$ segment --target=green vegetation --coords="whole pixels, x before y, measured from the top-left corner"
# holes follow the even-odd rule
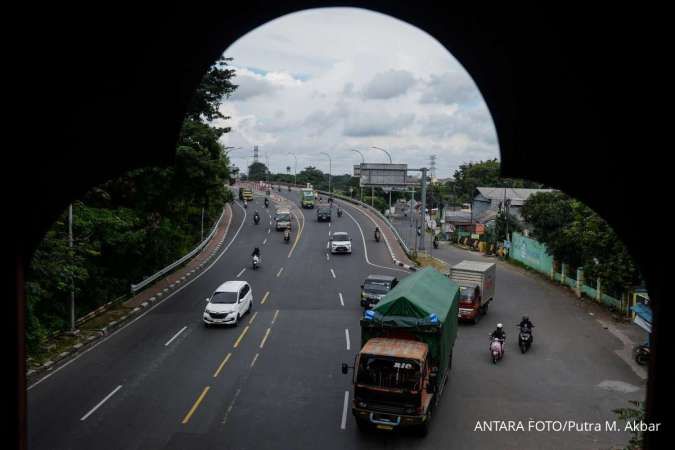
[[[139,281],[187,253],[201,240],[201,217],[204,210],[205,233],[220,215],[224,203],[231,200],[231,192],[226,186],[230,181],[229,162],[218,139],[231,129],[216,126],[214,122],[229,119],[219,112],[219,103],[237,88],[230,81],[235,72],[228,68],[228,59],[222,58],[207,71],[190,104],[178,138],[175,163],[173,167],[151,167],[130,171],[91,190],[73,204],[73,229],[74,245],[71,251],[68,239],[68,215],[65,211],[48,231],[34,255],[27,273],[27,301],[26,336],[29,353],[37,352],[46,336],[67,328],[69,324],[68,308],[72,282],[76,297],[76,317],[80,317],[102,304],[128,293],[130,284]]]
[[[559,192],[533,194],[524,205],[521,212],[525,221],[534,227],[532,237],[545,245],[556,260],[568,264],[574,268],[583,267],[586,279],[602,278],[606,291],[616,294],[640,283],[640,273],[622,242],[607,223],[586,205]]]
[[[646,421],[645,408],[645,402],[630,400],[628,401],[633,407],[620,408],[613,410],[619,420],[634,423],[642,423]],[[623,450],[639,450],[644,448],[644,433],[638,429],[633,429],[631,432],[631,438],[628,444]]]

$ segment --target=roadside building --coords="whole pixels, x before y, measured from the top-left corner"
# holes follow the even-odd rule
[[[486,221],[493,220],[502,205],[506,200],[509,204],[509,213],[518,220],[522,221],[521,209],[526,200],[533,194],[543,192],[553,192],[553,189],[536,189],[514,188],[488,187],[477,187],[474,193],[472,204],[473,216],[480,223],[486,223]]]

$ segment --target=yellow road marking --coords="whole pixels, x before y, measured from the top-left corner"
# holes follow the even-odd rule
[[[267,299],[269,295],[269,291],[268,290],[261,301],[261,304],[264,304]]]
[[[217,377],[220,372],[226,363],[227,363],[231,356],[231,353],[228,353],[224,359],[221,363],[216,371],[213,376],[214,378]]]
[[[182,422],[182,424],[187,424],[191,417],[194,413],[199,405],[200,404],[210,388],[209,386],[206,386],[201,394],[197,399],[190,410],[189,411],[184,418]]]
[[[259,312],[255,312],[253,316],[251,318],[249,322],[249,325],[251,325],[256,317],[258,313]]]
[[[300,212],[303,216],[303,219],[301,225],[299,219],[297,215],[293,211],[292,213],[296,220],[300,225],[300,227],[298,233],[291,249],[289,252],[288,257],[289,258],[291,257],[304,229],[304,212],[303,214],[301,210]]]
[[[249,328],[249,326],[246,326],[239,337],[235,343],[233,347],[236,348],[237,348],[240,342],[243,338],[247,332]]]
[[[271,323],[272,324],[274,324],[279,313],[279,310],[276,310],[272,320]]]
[[[261,348],[262,349],[270,333],[271,329],[272,328],[268,328],[259,346],[259,348]]]
[[[257,352],[253,359],[250,365],[250,368],[252,368],[258,358],[259,354]]]

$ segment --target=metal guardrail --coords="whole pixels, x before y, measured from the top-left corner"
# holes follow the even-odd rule
[[[202,249],[211,240],[214,235],[224,216],[224,209],[218,220],[214,225],[208,236],[190,252],[181,258],[140,282],[136,284],[131,284],[131,293],[134,294],[146,286],[185,262],[190,259]]]
[[[410,256],[410,250],[403,239],[402,239],[395,226],[379,211],[366,203],[338,194],[334,193],[330,194],[325,191],[316,191],[320,193],[326,195],[331,195],[342,200],[365,207],[375,213],[378,217],[384,221],[394,234],[397,240],[404,250],[406,255]]]

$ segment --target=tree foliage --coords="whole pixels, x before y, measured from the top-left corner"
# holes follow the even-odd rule
[[[606,288],[615,293],[620,293],[629,287],[640,283],[640,273],[622,242],[606,221],[584,204],[559,192],[533,194],[525,203],[521,211],[524,220],[534,227],[532,237],[546,245],[547,249],[556,260],[568,264],[574,268],[583,267],[587,279],[601,278]]]
[[[521,179],[516,179],[504,178],[500,176],[500,162],[497,159],[461,164],[454,174],[454,180],[447,184],[448,188],[452,191],[455,202],[459,204],[472,201],[475,189],[480,186],[499,187],[526,188],[542,188],[543,184]]]
[[[186,253],[201,240],[201,220],[203,207],[206,228],[218,218],[225,202],[231,200],[231,193],[226,186],[229,182],[229,163],[219,139],[230,128],[217,126],[213,121],[228,119],[219,112],[219,104],[237,87],[229,81],[235,72],[227,67],[227,59],[221,58],[205,75],[190,104],[176,144],[175,166],[169,167],[150,167],[131,171],[94,188],[73,204],[73,225],[74,247],[70,249],[68,241],[68,217],[65,211],[48,231],[34,254],[26,276],[27,306],[26,336],[29,351],[37,351],[45,336],[68,326],[68,303],[72,284],[75,288],[76,317],[85,314],[100,305],[128,292],[130,285],[155,272]]]
[[[253,162],[248,168],[248,179],[254,181],[259,181],[266,180],[268,171],[268,169],[266,165],[260,162]]]

